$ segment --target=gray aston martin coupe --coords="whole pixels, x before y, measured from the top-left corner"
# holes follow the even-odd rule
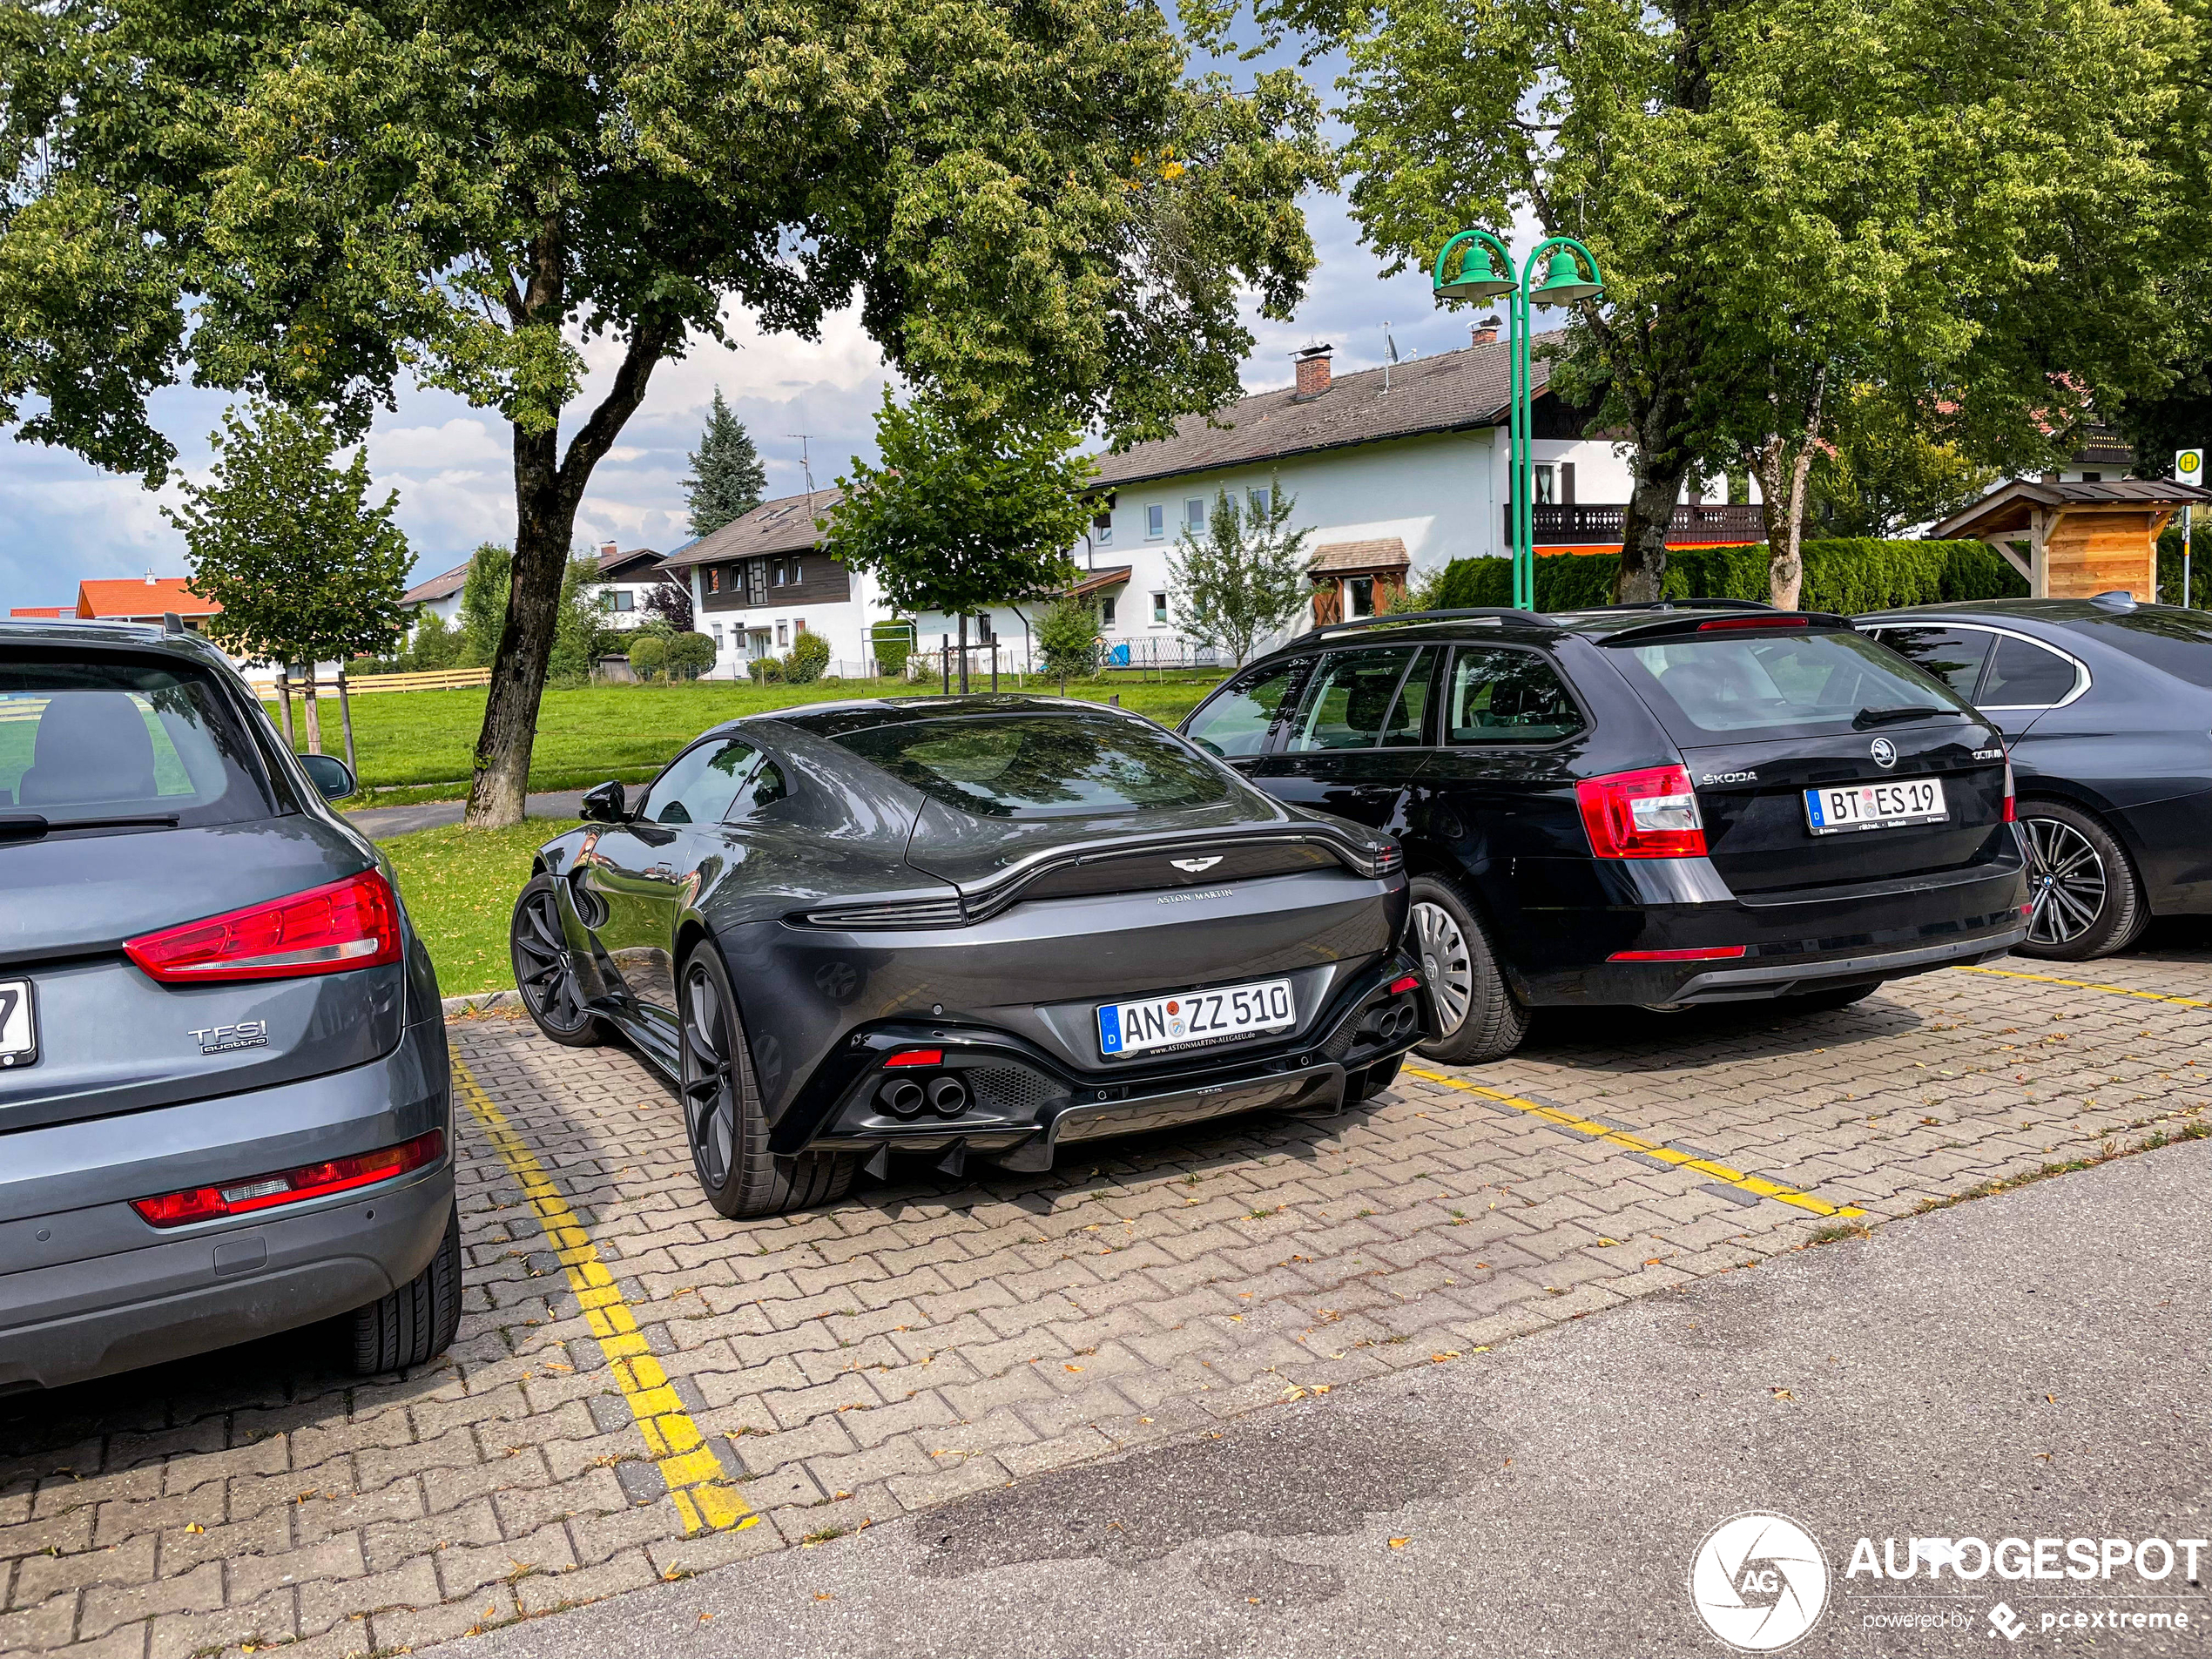
[[[973,1153],[1022,1171],[1049,1169],[1059,1144],[1266,1108],[1329,1112],[1386,1085],[1432,1021],[1427,995],[1401,941],[1407,900],[1399,848],[1374,831],[1272,800],[1177,734],[1122,710],[1047,698],[911,698],[814,705],[719,725],[688,746],[632,805],[612,782],[587,796],[583,826],[544,845],[513,914],[513,965],[529,1013],[549,1038],[574,1046],[624,1037],[677,1085],[702,1187],[724,1216],[760,1216],[840,1197],[861,1166],[883,1174],[894,1152],[928,1153],[955,1175]]]

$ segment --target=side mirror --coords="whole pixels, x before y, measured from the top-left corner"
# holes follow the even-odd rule
[[[358,783],[354,772],[343,759],[333,755],[306,752],[298,756],[298,759],[324,799],[334,802],[348,798],[357,792]]]
[[[584,821],[614,823],[624,821],[627,816],[624,786],[617,781],[610,781],[596,787],[583,796],[579,815]]]

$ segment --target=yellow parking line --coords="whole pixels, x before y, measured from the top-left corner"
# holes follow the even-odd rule
[[[2138,990],[2127,987],[2047,975],[1972,966],[1963,966],[1954,970],[2109,993],[2139,999],[2201,1008],[2212,1008],[2212,1002]]]
[[[1665,1163],[1701,1173],[1736,1188],[1823,1216],[1853,1217],[1867,1213],[1858,1207],[1834,1205],[1759,1177],[1578,1116],[1571,1111],[1545,1105],[1418,1067],[1406,1067],[1406,1074],[1469,1092]]]
[[[685,1523],[686,1534],[746,1528],[761,1519],[738,1495],[720,1460],[684,1407],[639,1330],[636,1318],[573,1210],[520,1135],[489,1097],[456,1053],[451,1060],[455,1086],[536,1211],[583,1311]]]

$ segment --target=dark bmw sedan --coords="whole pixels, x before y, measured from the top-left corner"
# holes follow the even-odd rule
[[[1401,940],[1407,894],[1398,848],[1386,835],[1276,802],[1180,738],[1132,713],[1050,698],[974,696],[825,705],[717,726],[685,750],[634,803],[613,783],[586,797],[584,826],[545,845],[514,913],[513,961],[527,1008],[548,1037],[579,1046],[622,1035],[678,1087],[698,1180],[724,1216],[753,1217],[839,1197],[862,1165],[880,1175],[895,1152],[927,1153],[950,1175],[980,1154],[1015,1170],[1046,1170],[1064,1144],[1264,1108],[1326,1112],[1387,1083],[1423,1029],[1426,1000]]]
[[[2033,912],[2022,954],[2079,961],[2122,950],[2153,916],[2212,914],[2212,615],[2176,607],[2141,604],[2121,591],[2087,600],[2005,600],[1913,608],[1860,617],[1861,629],[1944,681],[2005,734],[2020,792],[2019,815],[2029,857]]]
[[[1679,1007],[1783,997],[1807,1008],[1841,1007],[1887,980],[2000,954],[2021,940],[2026,893],[2001,737],[1946,684],[1856,633],[1842,617],[1692,603],[1556,615],[1500,610],[1418,614],[1324,629],[1240,672],[1184,720],[1183,731],[1278,799],[1350,819],[1400,840],[1410,871],[1414,942],[1439,1012],[1440,1033],[1422,1051],[1447,1062],[1492,1058],[1513,1049],[1541,1005]]]
[[[461,1266],[451,1157],[448,1061],[436,979],[379,854],[325,805],[353,786],[342,761],[292,756],[221,654],[181,629],[0,624],[0,1391],[60,1385],[332,1320],[344,1352],[365,1372],[424,1363],[450,1341],[459,1316]]]

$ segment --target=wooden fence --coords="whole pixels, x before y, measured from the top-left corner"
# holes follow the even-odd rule
[[[354,696],[374,692],[474,688],[488,687],[492,674],[489,667],[480,667],[347,677],[347,690]],[[334,695],[334,683],[325,679],[318,688]],[[305,689],[295,681],[294,690]]]

